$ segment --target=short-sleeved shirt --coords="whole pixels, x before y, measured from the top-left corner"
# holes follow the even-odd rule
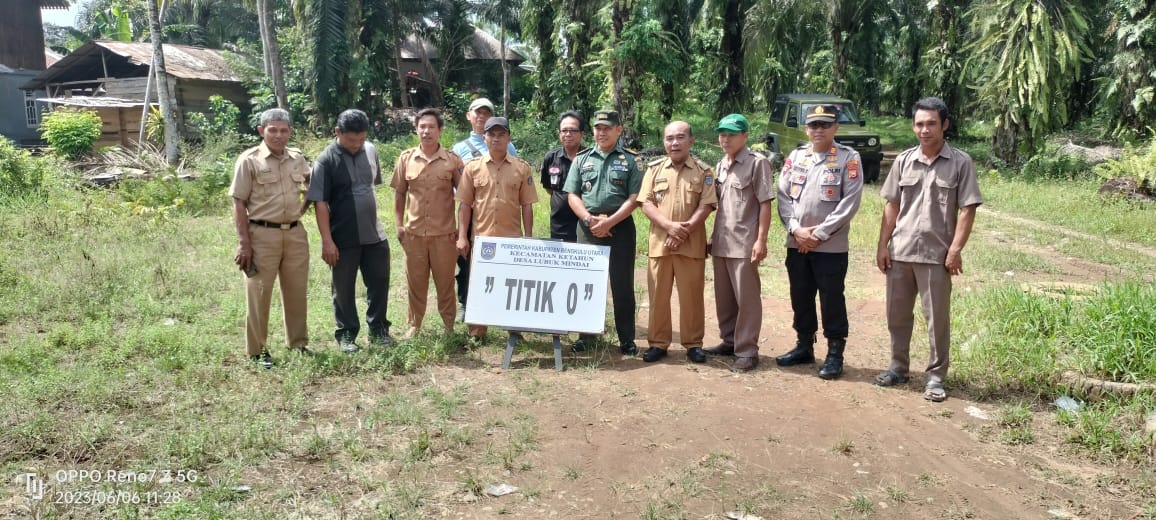
[[[695,158],[689,158],[677,168],[668,157],[650,162],[637,200],[654,204],[664,216],[676,222],[688,221],[700,207],[717,206],[717,196],[714,186],[714,172],[710,166]],[[702,225],[691,231],[687,239],[675,250],[667,250],[664,244],[668,236],[666,230],[658,226],[650,225],[648,255],[653,258],[676,254],[694,258],[706,258],[706,227]]]
[[[900,204],[897,222],[889,244],[892,260],[905,262],[941,264],[945,262],[950,245],[953,241],[959,208],[983,204],[973,161],[968,154],[945,143],[938,154],[929,163],[924,160],[918,146],[908,149],[897,156],[881,189],[881,194],[886,201]]]
[[[760,205],[775,198],[774,178],[770,163],[765,156],[745,148],[738,153],[733,161],[724,156],[716,166],[715,175],[718,205],[712,237],[711,255],[722,258],[749,258],[758,234]]]
[[[367,141],[357,153],[351,154],[334,140],[320,155],[315,162],[307,195],[308,201],[327,202],[330,212],[330,233],[338,248],[348,248],[378,243],[387,239],[378,217],[374,186],[382,183],[377,153],[372,143]]]
[[[456,233],[454,202],[454,178],[464,167],[462,160],[448,149],[439,146],[437,151],[430,155],[425,154],[417,147],[403,151],[396,163],[390,185],[397,191],[405,190],[405,221],[403,225],[405,232],[417,236],[438,236]]]
[[[859,153],[852,148],[834,142],[830,149],[816,151],[811,144],[793,150],[784,163],[778,182],[778,207],[781,220],[787,230],[786,248],[797,248],[798,244],[793,234],[797,228],[816,226],[812,234],[821,242],[813,251],[829,253],[848,253],[851,221],[859,209],[863,184],[862,165]]]
[[[566,179],[573,162],[571,158],[567,155],[564,148],[560,147],[547,153],[543,160],[540,176],[541,185],[551,191],[551,230],[553,234],[566,235],[574,235],[578,219],[569,205],[567,193],[564,189]]]
[[[580,196],[587,210],[593,214],[612,214],[619,210],[631,195],[637,195],[640,191],[643,177],[643,173],[637,164],[635,154],[616,145],[610,152],[605,153],[596,147],[582,151],[575,159],[567,176],[564,191]]]
[[[478,158],[488,152],[488,146],[484,140],[484,135],[471,132],[467,138],[457,143],[453,146],[453,152],[459,156],[465,162]],[[517,153],[512,141],[507,145],[507,153],[512,156],[517,157]]]
[[[529,164],[519,158],[508,155],[500,161],[495,160],[487,153],[480,158],[467,162],[457,189],[457,200],[473,207],[474,232],[478,236],[509,237],[523,237],[521,213],[522,207],[538,201]]]
[[[288,148],[279,156],[273,155],[264,142],[257,146],[243,151],[235,162],[235,172],[229,192],[230,196],[245,201],[249,219],[284,224],[296,221],[301,217],[304,207],[304,195],[309,186],[310,166],[299,149]]]

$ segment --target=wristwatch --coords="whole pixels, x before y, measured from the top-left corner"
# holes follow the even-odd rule
[[[590,226],[590,222],[592,217],[592,214],[588,214],[582,221],[588,227]]]

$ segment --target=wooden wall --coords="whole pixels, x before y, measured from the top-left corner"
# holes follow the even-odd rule
[[[3,0],[4,12],[0,17],[0,63],[14,69],[45,70],[44,37],[39,0]]]
[[[102,120],[102,134],[95,146],[97,149],[116,145],[127,147],[136,142],[139,136],[142,107],[110,107],[95,109]]]

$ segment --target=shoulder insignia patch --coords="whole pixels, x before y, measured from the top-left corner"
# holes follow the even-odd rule
[[[660,157],[648,162],[648,166],[654,167],[660,165],[664,160],[665,162],[665,157]]]
[[[859,178],[860,168],[860,164],[858,160],[851,160],[846,163],[846,167],[848,172],[848,178],[853,180]]]
[[[696,157],[695,160],[696,164],[702,169],[706,171],[711,171],[712,167],[705,162],[700,159]]]
[[[623,147],[622,149],[626,152],[632,155],[638,155],[638,152],[632,149]]]

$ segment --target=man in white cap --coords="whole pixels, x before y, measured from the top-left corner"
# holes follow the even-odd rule
[[[494,115],[494,105],[488,98],[476,98],[469,106],[466,116],[471,126],[471,131],[468,137],[454,145],[453,150],[464,162],[479,158],[489,150],[484,138],[484,130],[486,122]],[[517,158],[517,153],[512,142],[507,145],[507,154]]]
[[[489,99],[482,97],[474,100],[469,106],[466,116],[471,126],[471,131],[468,137],[454,145],[453,150],[465,163],[482,157],[489,150],[484,137],[486,123],[494,114],[494,105]],[[463,321],[468,290],[469,270],[469,260],[463,256],[457,258],[458,274],[455,276],[459,303],[456,319],[459,322]],[[506,146],[508,155],[517,158],[517,153],[512,141],[508,141]],[[472,240],[473,231],[472,224],[468,230],[468,238]]]

